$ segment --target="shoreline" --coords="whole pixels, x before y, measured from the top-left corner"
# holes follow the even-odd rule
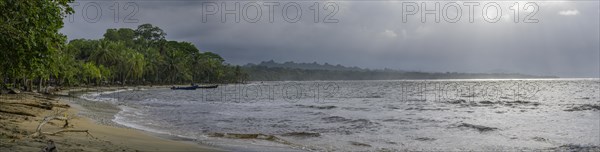
[[[111,94],[116,92],[149,90],[154,89],[168,89],[172,86],[133,86],[129,87],[105,87],[93,88],[90,90],[71,91],[68,97],[74,99],[70,102],[80,107],[80,112],[89,113],[85,115],[95,117],[90,119],[94,121],[99,121],[100,124],[122,128],[137,130],[153,136],[174,141],[190,143],[217,149],[209,151],[283,151],[304,151],[300,149],[289,147],[290,145],[283,144],[278,146],[270,145],[255,145],[254,141],[234,141],[236,138],[227,137],[220,139],[197,139],[193,137],[172,134],[164,130],[157,130],[123,120],[119,120],[119,116],[120,112],[128,111],[128,109],[133,108],[126,104],[115,103],[114,98],[111,97],[105,98],[98,96],[102,94]],[[91,108],[114,109],[107,112],[88,109]],[[262,140],[264,139],[257,139],[258,142],[274,142],[272,144],[282,144],[277,142]],[[206,135],[210,137],[212,135]]]
[[[156,138],[172,142],[187,144],[194,146],[200,149],[190,148],[186,148],[187,146],[183,148],[183,151],[226,151],[222,149],[199,143],[194,142],[194,139],[179,136],[156,132],[146,130],[130,126],[114,121],[116,115],[123,110],[118,106],[113,104],[107,103],[100,103],[111,106],[118,110],[108,114],[107,116],[112,117],[112,119],[94,118],[85,117],[92,123],[105,126],[125,129],[130,131],[139,132],[143,134],[140,136],[150,136],[150,138]],[[72,98],[76,100],[85,100],[81,102],[98,102],[82,98],[81,99],[81,95],[87,94],[91,92],[104,93],[119,92],[123,91],[138,90],[154,89],[161,88],[170,88],[172,85],[156,85],[152,86],[125,86],[103,87],[79,88],[75,88],[66,90],[69,98]],[[67,101],[75,106],[73,106],[80,114],[83,112],[87,112],[91,115],[103,115],[97,113],[98,111],[91,110],[87,107],[71,101]],[[179,151],[178,148],[170,147],[166,149],[158,150],[159,151]],[[97,122],[99,121],[105,121],[103,122]],[[172,143],[166,143],[170,145]]]
[[[70,88],[57,93],[58,97],[33,93],[24,93],[13,95],[2,94],[0,97],[0,104],[5,104],[0,107],[0,124],[2,124],[2,128],[0,128],[0,149],[12,151],[40,151],[46,144],[50,140],[54,141],[57,148],[61,151],[226,151],[219,148],[193,142],[193,140],[176,138],[158,134],[142,130],[116,125],[111,125],[89,117],[89,115],[95,115],[92,110],[87,109],[73,100],[69,100],[68,98],[83,100],[76,96],[70,96],[71,92],[82,92],[101,90],[119,89],[120,88],[129,89],[133,87],[119,87],[97,88],[93,90],[87,90],[91,88]],[[30,135],[35,132],[36,128],[44,117],[52,114],[58,108],[42,109],[18,105],[19,106],[11,106],[16,102],[21,102],[37,104],[38,103],[50,102],[56,105],[66,104],[68,107],[64,115],[72,115],[67,129],[82,130],[87,130],[89,134],[81,132],[71,132],[61,133],[54,135],[47,135],[39,137],[31,137]],[[63,129],[64,121],[52,120],[42,127],[42,132],[55,132]],[[30,116],[18,115],[10,111],[18,111],[22,113],[31,114]]]

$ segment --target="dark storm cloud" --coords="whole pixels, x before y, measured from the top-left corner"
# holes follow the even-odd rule
[[[402,2],[394,1],[336,1],[339,10],[334,17],[338,23],[322,23],[323,19],[331,9],[324,10],[325,1],[318,1],[320,8],[320,23],[313,23],[313,12],[310,7],[315,1],[297,1],[302,10],[301,19],[294,23],[287,22],[282,15],[282,7],[291,1],[280,1],[274,13],[274,21],[269,23],[267,7],[258,2],[262,11],[260,21],[252,24],[242,18],[239,23],[234,22],[233,16],[227,16],[227,22],[222,24],[220,14],[210,15],[206,23],[202,22],[202,7],[207,1],[134,1],[139,10],[134,16],[138,23],[125,23],[121,21],[132,11],[123,9],[127,2],[120,2],[119,23],[114,22],[114,12],[110,8],[112,2],[98,2],[102,7],[103,17],[94,24],[82,20],[82,6],[91,1],[81,1],[77,9],[73,23],[66,21],[65,27],[62,31],[71,39],[80,38],[100,39],[106,29],[122,27],[135,28],[138,24],[149,23],[160,27],[168,34],[167,39],[193,42],[201,51],[213,51],[223,56],[229,63],[238,64],[254,63],[266,60],[306,62],[323,62],[371,68],[388,68],[408,70],[444,72],[448,71],[465,72],[518,72],[530,74],[553,75],[568,77],[596,77],[600,76],[599,17],[598,2],[581,1],[573,2],[537,2],[540,9],[534,17],[538,19],[539,23],[522,23],[523,18],[530,13],[521,9],[519,24],[513,22],[513,15],[509,8],[514,2],[497,1],[504,11],[498,23],[488,23],[482,17],[481,7],[488,2],[480,2],[480,6],[474,11],[474,23],[469,23],[467,8],[462,6],[462,18],[456,23],[449,23],[442,18],[440,23],[433,22],[433,16],[428,16],[428,23],[422,23],[418,14],[410,16],[405,24],[402,20]],[[233,6],[236,1],[225,1],[227,7]],[[239,1],[241,7],[253,2]],[[290,17],[295,16],[294,9],[289,9]],[[254,9],[249,9],[248,14],[255,14]],[[441,1],[441,7],[448,3]],[[428,6],[433,6],[432,2],[428,2]],[[421,5],[421,0],[415,3]],[[526,3],[520,3],[521,8]]]

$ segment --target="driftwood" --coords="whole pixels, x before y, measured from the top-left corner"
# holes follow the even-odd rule
[[[32,137],[42,137],[45,135],[55,135],[63,133],[74,132],[81,132],[85,133],[92,138],[93,138],[97,139],[88,131],[90,130],[76,129],[68,129],[69,125],[68,120],[73,119],[73,116],[68,115],[65,113],[67,110],[66,108],[62,110],[56,110],[50,115],[43,118],[40,123],[37,127],[35,133],[29,136]],[[63,125],[63,129],[57,131],[51,132],[42,132],[42,130],[43,126],[53,120],[64,120],[65,124]],[[58,152],[58,149],[54,142],[55,141],[49,140],[47,146],[41,149],[42,152]],[[63,116],[60,115],[62,114]]]
[[[19,94],[21,91],[17,89],[13,88],[12,88],[10,89],[9,90],[9,94]]]
[[[16,104],[28,106],[39,108],[41,109],[52,110],[52,109],[54,105],[51,103],[46,102],[36,103],[20,102],[9,102],[6,104]]]
[[[92,137],[93,137],[88,130],[84,130],[72,129],[63,129],[55,132],[47,133],[49,132],[44,132],[44,134],[50,135],[54,135],[65,132],[84,132],[88,135]]]
[[[61,111],[55,111],[52,115],[44,117],[44,118],[37,127],[35,133],[30,136],[33,136],[34,137],[46,135],[54,135],[65,132],[84,132],[88,135],[93,137],[89,132],[88,130],[68,129],[64,129],[53,132],[42,132],[42,129],[44,125],[52,120],[63,120],[65,121],[65,125],[64,123],[63,128],[67,128],[69,125],[68,120],[73,118],[67,115],[61,116],[59,115],[67,110],[65,109]]]
[[[43,99],[50,101],[55,101],[58,99],[47,97],[48,96],[39,95],[35,95],[32,97]]]
[[[42,127],[47,123],[50,121],[55,119],[60,120],[68,120],[66,119],[68,118],[59,116],[53,115],[49,116],[44,117],[44,118],[37,127],[35,133],[31,135],[35,137],[37,136],[41,136],[45,133],[43,132],[42,131]]]
[[[55,107],[64,108],[70,108],[70,105],[68,104],[53,103],[49,102],[41,102],[37,103],[31,102],[4,102],[4,104],[10,104],[23,105],[38,108],[42,109],[51,110]]]
[[[22,111],[12,111],[4,110],[0,109],[0,110],[1,113],[5,113],[19,115],[28,116],[35,117],[36,115],[26,112]]]
[[[53,104],[54,107],[66,108],[70,108],[71,106],[68,104]]]

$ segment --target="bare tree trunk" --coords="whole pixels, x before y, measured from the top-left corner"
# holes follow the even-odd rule
[[[42,77],[39,77],[38,85],[38,89],[37,87],[39,93],[43,92],[42,91],[42,85],[43,81]]]
[[[27,91],[28,90],[27,79],[25,78],[23,78],[22,82],[24,89],[22,90]]]
[[[125,80],[125,76],[121,76],[122,84],[122,86],[125,86],[126,85]]]

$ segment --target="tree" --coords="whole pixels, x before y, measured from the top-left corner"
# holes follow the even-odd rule
[[[109,67],[114,65],[118,61],[116,61],[118,56],[117,51],[126,48],[120,44],[122,43],[116,42],[114,42],[102,40],[97,44],[97,46],[94,51],[90,54],[89,59],[89,60],[94,62],[97,64],[105,65],[109,66]]]
[[[164,57],[165,56],[161,56],[157,49],[153,48],[147,48],[140,52],[143,52],[147,63],[145,67],[144,79],[155,82],[162,82],[160,78],[161,74],[163,74],[163,69],[162,69],[166,64]]]
[[[128,72],[127,76],[131,79],[138,81],[141,77],[142,78],[146,64],[145,58],[144,57],[141,53],[137,52],[136,52],[132,49],[126,49],[129,51],[124,52],[123,57],[125,58],[123,59],[124,63],[123,66],[130,68],[126,70],[128,71]]]
[[[75,59],[79,60],[83,60],[87,61],[91,55],[95,51],[98,46],[100,41],[96,40],[76,39],[75,40],[71,40],[68,44],[66,48],[67,49],[74,55]]]
[[[166,33],[161,29],[150,24],[141,24],[143,25],[139,25],[137,29],[135,31],[135,35],[137,40],[140,40],[144,42],[150,43],[157,42],[163,40],[165,40]]]
[[[73,9],[67,4],[73,0],[37,0],[33,1],[15,0],[4,0],[0,2],[0,32],[3,36],[0,36],[0,48],[2,48],[2,52],[0,56],[0,71],[2,71],[2,76],[7,77],[15,82],[15,79],[23,79],[23,83],[29,86],[25,89],[31,90],[31,79],[46,77],[50,74],[47,70],[50,65],[51,56],[59,49],[63,48],[66,37],[57,31],[64,26],[62,20],[66,14],[73,14]]]
[[[66,49],[61,49],[56,53],[52,57],[52,63],[49,69],[52,77],[55,79],[57,85],[61,85],[61,84],[65,83],[69,85],[75,84],[77,82],[76,75],[80,72],[78,65],[81,63],[76,60],[76,57],[80,51],[79,52],[79,48],[78,48],[73,45],[67,45]]]
[[[97,84],[101,81],[102,75],[101,70],[92,62],[87,62],[89,63],[84,63],[81,70],[86,83],[91,83],[93,82]]]
[[[120,42],[125,43],[125,45],[129,47],[133,47],[134,46],[134,42],[133,42],[136,36],[136,34],[134,30],[127,28],[122,28],[118,29],[107,29],[105,34],[104,35],[104,39],[110,41]]]

